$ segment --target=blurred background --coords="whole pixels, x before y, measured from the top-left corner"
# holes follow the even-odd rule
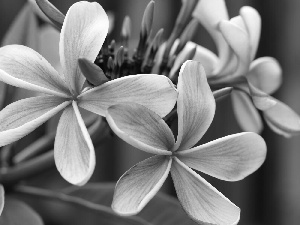
[[[203,175],[208,181],[233,202],[241,208],[241,219],[239,224],[245,225],[280,224],[299,224],[300,218],[300,136],[287,139],[271,132],[266,125],[262,135],[268,145],[268,152],[266,161],[258,171],[241,181],[232,183],[222,181]],[[275,97],[287,104],[300,114],[300,13],[300,1],[294,0],[281,1],[267,0],[262,1],[258,0],[226,0],[230,17],[238,15],[240,8],[245,5],[250,5],[257,9],[262,18],[262,34],[257,56],[271,56],[276,58],[280,63],[283,69],[283,83],[280,89],[275,93]],[[150,156],[145,153],[132,148],[114,136],[97,148],[97,166],[91,182],[104,181],[116,181],[127,170],[136,163]],[[114,18],[114,24],[112,32],[108,37],[109,41],[115,38],[118,42],[124,16],[129,15],[132,21],[132,48],[138,43],[140,24],[144,9],[150,0],[98,0],[104,9],[111,12]],[[201,142],[206,142],[213,139],[241,131],[236,122],[232,110],[230,98],[227,97],[217,103],[217,112],[212,126]],[[164,38],[167,38],[174,24],[181,5],[181,0],[155,0],[154,32],[161,28],[165,29]],[[0,38],[2,39],[13,20],[26,2],[25,0],[0,0]],[[68,185],[59,175],[55,168],[30,181],[30,184],[47,188],[59,189]],[[193,41],[215,51],[215,45],[202,26]],[[50,0],[58,9],[65,13],[76,0]],[[171,179],[168,180],[163,187],[163,191],[175,195]]]

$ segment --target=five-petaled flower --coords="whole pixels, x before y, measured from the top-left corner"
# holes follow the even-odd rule
[[[263,115],[265,120],[271,129],[279,134],[289,137],[300,133],[300,118],[289,106],[269,95],[275,92],[281,84],[282,76],[282,71],[278,61],[271,57],[262,57],[255,60],[254,59],[259,43],[261,28],[261,19],[259,14],[254,8],[247,6],[242,7],[240,11],[240,15],[229,19],[228,13],[224,0],[200,0],[193,14],[207,30],[215,42],[218,50],[218,56],[209,50],[203,47],[198,45],[194,60],[200,61],[204,66],[211,88],[218,88],[233,85],[234,89],[231,94],[234,112],[241,128],[246,131],[251,131],[259,133],[264,127],[257,109],[262,110]],[[179,62],[196,44],[189,42],[177,60]],[[175,68],[180,66],[175,62]]]
[[[176,143],[171,130],[160,116],[145,107],[135,103],[130,103],[115,105],[108,108],[106,118],[112,129],[119,137],[139,149],[156,155],[137,164],[127,171],[119,180],[116,186],[112,206],[114,211],[122,215],[132,215],[138,213],[151,199],[161,187],[170,171],[173,179],[178,197],[184,209],[192,219],[202,224],[236,224],[240,217],[240,209],[231,202],[198,174],[190,168],[196,169],[219,179],[230,181],[240,180],[255,171],[264,161],[266,154],[266,146],[264,141],[258,134],[249,132],[235,134],[224,137],[199,146],[193,147],[202,137],[212,122],[215,110],[215,101],[207,81],[205,73],[199,62],[187,61],[181,68],[178,80],[178,98],[177,102],[178,124],[178,134]]]
[[[63,177],[71,183],[79,185],[85,184],[92,174],[95,166],[95,155],[93,145],[79,110],[80,107],[104,117],[107,108],[114,104],[124,102],[133,102],[140,103],[164,117],[174,106],[177,96],[177,92],[167,77],[156,75],[135,75],[109,81],[97,87],[84,91],[83,87],[85,79],[80,70],[77,59],[84,58],[93,62],[100,50],[108,32],[109,23],[106,13],[98,3],[78,2],[71,6],[66,15],[61,32],[59,47],[60,60],[63,73],[59,74],[42,56],[30,48],[19,45],[9,45],[0,49],[0,80],[11,85],[43,93],[43,96],[24,99],[10,104],[0,112],[0,146],[6,145],[20,139],[35,129],[57,113],[63,110],[58,126],[55,139],[54,152],[56,166]]]

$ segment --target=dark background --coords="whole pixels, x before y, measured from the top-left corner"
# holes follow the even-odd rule
[[[292,225],[300,223],[300,137],[286,139],[272,132],[266,126],[262,134],[266,141],[268,148],[267,160],[257,172],[241,181],[232,183],[218,180],[202,175],[234,203],[242,209],[240,224],[248,225],[253,224],[287,224]],[[300,113],[300,13],[300,1],[296,0],[277,1],[273,0],[248,0],[226,0],[230,17],[237,16],[241,6],[248,5],[255,7],[262,16],[262,34],[257,56],[273,56],[279,61],[283,69],[283,83],[280,89],[275,93],[275,97],[291,106],[296,112]],[[148,156],[148,154],[136,150],[114,137],[97,148],[97,167],[91,181],[116,181],[127,169]],[[103,0],[98,2],[103,6],[105,10],[113,12],[115,18],[114,29],[109,38],[118,37],[120,32],[122,21],[125,15],[129,15],[133,23],[133,31],[132,38],[137,41],[143,11],[149,0]],[[230,98],[226,98],[217,104],[217,110],[214,122],[208,133],[201,142],[233,133],[240,132],[232,113]],[[162,27],[166,30],[164,38],[167,38],[175,21],[181,5],[181,0],[156,0],[154,27],[154,32]],[[26,1],[22,0],[0,0],[0,38],[2,38],[12,21]],[[32,184],[57,189],[68,185],[59,177],[58,172],[54,169],[32,181]],[[202,27],[193,40],[210,49],[215,50],[215,45]],[[53,4],[65,14],[75,0],[51,0]],[[163,190],[174,194],[172,184],[170,180],[164,185]]]

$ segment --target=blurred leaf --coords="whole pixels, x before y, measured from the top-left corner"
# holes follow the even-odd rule
[[[138,217],[122,217],[115,214],[110,208],[106,206],[93,204],[80,198],[49,190],[32,187],[23,186],[19,186],[15,188],[14,196],[24,201],[37,211],[43,219],[46,225],[64,225],[68,224],[77,225],[97,225],[101,224],[110,225],[151,225]],[[35,225],[34,223],[29,225]]]
[[[38,214],[31,208],[26,204],[25,203],[15,199],[8,197],[6,197],[5,202],[5,204],[3,212],[0,218],[0,225],[42,225],[44,224],[42,220]]]
[[[176,199],[172,197],[162,193],[158,193],[146,206],[137,216],[149,222],[153,225],[172,225],[176,224],[187,225],[196,225],[196,223],[189,218],[182,208],[180,204]],[[66,194],[78,197],[90,202],[95,205],[101,205],[110,206],[112,201],[115,184],[111,183],[90,183],[82,187],[77,187],[73,186],[64,190]]]

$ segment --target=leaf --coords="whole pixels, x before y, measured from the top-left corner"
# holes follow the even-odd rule
[[[162,193],[158,193],[137,216],[149,222],[153,225],[172,225],[176,224],[193,225],[197,224],[188,217],[181,207],[180,203],[174,198]],[[101,205],[110,206],[112,201],[114,190],[115,183],[90,183],[82,187],[75,187],[75,186],[65,189],[64,192],[69,195],[75,196],[90,202],[91,204],[96,205]]]
[[[30,207],[26,204],[25,203],[10,197],[6,197],[5,206],[2,214],[0,218],[0,224],[3,225],[42,225],[44,224],[42,220],[38,214]]]
[[[48,190],[33,187],[23,186],[19,186],[15,188],[14,196],[28,203],[32,208],[38,212],[45,222],[47,224],[64,225],[68,224],[77,225],[97,225],[101,224],[110,225],[150,225],[147,222],[137,217],[121,217],[114,213],[109,207],[101,205],[92,204],[92,203],[75,196],[66,195],[66,194]],[[30,225],[36,225],[34,224],[27,224]]]

